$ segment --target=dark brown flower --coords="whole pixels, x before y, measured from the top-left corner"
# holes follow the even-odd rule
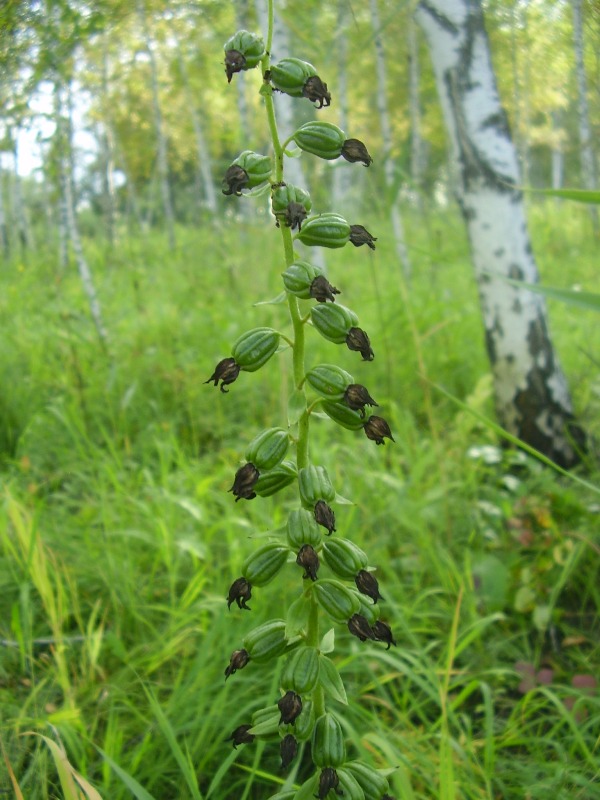
[[[379,592],[378,582],[372,574],[365,569],[359,571],[355,577],[355,583],[359,592],[371,598],[375,604],[379,598],[379,600],[384,600],[384,599]]]
[[[365,386],[358,384],[350,384],[347,388],[344,394],[343,400],[349,408],[360,412],[361,417],[365,417],[365,405],[374,406],[379,406],[370,395]]]
[[[365,361],[372,361],[374,358],[374,354],[370,344],[369,337],[365,331],[356,327],[352,327],[348,332],[346,339],[346,344],[351,351],[359,351]]]
[[[230,662],[225,671],[225,681],[230,676],[234,674],[237,670],[242,669],[247,665],[250,659],[248,652],[244,648],[233,652],[230,658]]]
[[[317,578],[317,572],[319,568],[319,559],[317,554],[312,545],[304,544],[300,549],[297,556],[296,563],[305,569],[305,573],[302,578],[309,578],[314,582]]]
[[[254,740],[255,736],[247,732],[253,727],[249,724],[244,724],[235,729],[230,737],[225,741],[233,740],[233,745],[234,749],[237,749],[237,745],[241,744],[250,743]]]
[[[293,724],[302,711],[302,702],[301,698],[296,692],[289,690],[278,702],[277,704],[281,714],[279,724]]]
[[[374,242],[378,239],[372,236],[362,225],[352,225],[350,228],[350,241],[354,246],[358,247],[366,243],[370,249],[375,250]]]
[[[334,789],[337,795],[343,795],[343,791],[339,788],[339,778],[335,769],[327,767],[322,770],[319,781],[318,795],[313,795],[321,800],[326,798],[330,790]]]
[[[276,224],[279,228],[281,219],[285,225],[293,230],[297,229],[301,231],[301,224],[307,217],[307,212],[304,206],[300,203],[294,202],[290,202],[284,211],[276,212]]]
[[[314,511],[314,516],[317,523],[327,529],[329,535],[336,530],[335,525],[335,514],[329,505],[324,500],[320,500],[315,504]]]
[[[322,81],[318,76],[311,76],[305,83],[302,92],[303,96],[307,98],[313,102],[318,103],[317,108],[321,108],[324,106],[329,106],[331,102],[331,96],[328,91],[327,84]]]
[[[256,484],[260,476],[258,469],[250,462],[248,462],[236,472],[233,484],[229,491],[233,492],[237,502],[241,498],[249,500],[255,498],[256,494],[253,490],[254,485]]]
[[[234,74],[243,70],[246,64],[246,57],[239,51],[234,49],[226,51],[225,55],[225,67],[228,83],[230,83]]]
[[[335,302],[334,294],[340,294],[340,292],[337,288],[333,287],[323,275],[316,276],[310,285],[310,296],[318,301],[322,303],[328,300]]]
[[[374,633],[366,618],[362,615],[358,614],[354,614],[348,621],[348,628],[351,634],[357,637],[361,641],[365,641],[368,639],[374,640],[376,638]]]
[[[222,190],[223,194],[240,196],[243,188],[245,188],[249,181],[248,173],[243,168],[233,163],[226,171],[222,184]]]
[[[365,433],[369,439],[375,441],[377,445],[384,445],[384,436],[395,442],[389,426],[385,419],[378,416],[372,415],[363,426]]]
[[[246,604],[251,598],[251,585],[243,576],[234,581],[229,590],[227,599],[228,609],[230,609],[232,603],[235,601],[240,609],[252,610]]]
[[[296,757],[298,749],[298,744],[295,738],[292,734],[287,734],[282,740],[280,745],[281,765],[282,769],[286,769],[294,759]]]
[[[220,392],[226,393],[229,391],[223,387],[232,383],[237,379],[241,368],[232,357],[223,359],[219,362],[210,378],[203,383],[209,383],[213,381],[216,387],[221,380]]]
[[[391,645],[397,646],[393,637],[391,629],[389,625],[381,620],[377,620],[372,627],[373,632],[377,641],[383,641],[387,643],[387,649],[389,650]]]
[[[366,168],[371,164],[373,160],[362,141],[353,138],[345,141],[343,145],[341,154],[343,158],[352,163],[359,162],[363,163]]]

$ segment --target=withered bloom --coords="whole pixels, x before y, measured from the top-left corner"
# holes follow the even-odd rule
[[[387,643],[387,649],[389,650],[391,645],[397,646],[396,645],[390,626],[386,623],[378,619],[372,627],[372,630],[377,641],[382,641]]]
[[[322,275],[315,277],[310,286],[310,296],[319,302],[323,303],[329,300],[335,302],[334,294],[340,294],[339,290],[331,285],[327,279]]]
[[[374,354],[370,344],[370,339],[365,331],[356,327],[352,327],[348,332],[346,339],[346,344],[351,351],[359,351],[365,361],[372,361],[374,358]]]
[[[339,778],[335,769],[326,766],[322,771],[320,776],[318,794],[314,796],[320,799],[318,800],[324,800],[327,796],[330,790],[334,788],[336,795],[343,795],[343,791],[339,787]]]
[[[352,225],[350,228],[350,241],[354,246],[358,247],[366,243],[371,250],[376,250],[374,243],[378,239],[372,236],[362,225]]]
[[[239,51],[234,49],[226,51],[225,55],[225,67],[228,83],[230,83],[234,74],[243,70],[246,64],[246,57]]]
[[[363,569],[359,571],[355,577],[355,583],[359,592],[371,598],[376,605],[377,600],[385,600],[379,592],[378,580],[368,571]]]
[[[301,230],[301,223],[307,219],[307,212],[304,206],[300,203],[294,202],[289,202],[285,210],[286,211],[276,213],[276,224],[278,228],[280,224],[280,219],[283,219],[285,225],[293,230],[297,229]]]
[[[302,578],[309,578],[314,582],[317,578],[317,572],[319,568],[319,559],[317,553],[311,545],[305,544],[300,548],[297,556],[296,563],[305,569],[305,573]]]
[[[245,188],[249,181],[248,173],[243,168],[233,163],[226,171],[222,184],[222,190],[223,194],[240,196],[243,188]]]
[[[379,406],[370,395],[365,386],[358,384],[350,384],[347,388],[344,394],[343,400],[347,406],[351,409],[359,412],[361,417],[365,417],[365,405],[374,406]]]
[[[226,393],[229,391],[223,387],[232,383],[237,379],[241,368],[232,357],[221,360],[217,365],[214,372],[208,380],[204,382],[205,384],[213,381],[216,387],[221,380],[220,392]]]
[[[250,743],[254,740],[255,736],[247,732],[253,727],[249,724],[244,724],[235,729],[232,734],[226,741],[233,740],[233,745],[234,749],[237,749],[237,745],[241,744]]]
[[[329,535],[336,530],[335,525],[335,514],[329,505],[324,500],[320,500],[315,504],[314,511],[314,516],[317,523],[327,529]]]
[[[225,681],[230,676],[234,674],[237,670],[242,669],[246,666],[250,659],[248,652],[244,648],[233,652],[230,658],[230,662],[225,671]]]
[[[324,106],[330,106],[331,100],[331,95],[328,91],[327,84],[322,81],[318,76],[311,76],[305,83],[302,92],[303,96],[315,103],[317,108],[321,108]]]
[[[374,640],[376,638],[373,630],[364,616],[359,614],[354,614],[348,621],[348,628],[351,634],[357,637],[361,641],[365,641],[368,639]]]
[[[282,769],[286,769],[294,759],[296,757],[298,749],[298,744],[295,738],[292,734],[287,734],[282,740],[280,745],[281,765]]]
[[[373,160],[362,141],[353,138],[346,140],[343,144],[341,154],[344,159],[352,163],[361,162],[366,168],[371,164]]]
[[[237,502],[241,498],[249,500],[254,498],[257,494],[252,490],[259,478],[260,474],[257,468],[250,462],[248,462],[236,472],[233,484],[229,491],[233,492]]]
[[[384,445],[384,436],[395,442],[389,426],[385,419],[378,416],[372,415],[363,426],[365,433],[369,439],[375,441],[377,445]]]
[[[281,714],[279,724],[293,724],[302,711],[302,701],[300,696],[295,692],[290,690],[279,700],[277,704]]]
[[[233,602],[236,602],[239,608],[242,609],[251,610],[246,603],[251,599],[251,585],[243,576],[234,581],[229,590],[227,601],[228,608],[229,610]]]

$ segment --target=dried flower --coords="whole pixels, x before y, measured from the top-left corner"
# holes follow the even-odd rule
[[[391,644],[396,645],[390,626],[386,623],[378,619],[371,628],[377,641],[383,641],[387,643],[387,649],[390,649]]]
[[[317,572],[319,568],[319,559],[317,554],[313,547],[308,544],[304,544],[300,549],[297,556],[296,563],[305,569],[305,573],[302,578],[309,578],[314,582],[317,578]]]
[[[285,210],[276,213],[276,224],[278,228],[280,224],[280,219],[282,219],[285,225],[293,230],[297,229],[301,231],[301,224],[307,217],[307,212],[305,206],[297,202],[289,202]]]
[[[249,176],[245,169],[244,169],[237,164],[232,164],[226,171],[222,184],[223,188],[222,189],[223,194],[240,196],[243,188],[245,188],[249,182]]]
[[[372,361],[374,358],[374,354],[370,344],[369,337],[365,331],[356,327],[352,327],[348,332],[346,339],[346,344],[351,351],[359,351],[365,361]]]
[[[374,640],[376,638],[374,633],[366,618],[362,615],[358,614],[354,614],[348,621],[348,628],[351,634],[357,637],[361,641],[365,641],[368,639]]]
[[[313,102],[318,103],[317,108],[321,108],[324,106],[329,106],[331,102],[331,95],[328,91],[327,84],[322,81],[318,76],[312,76],[307,79],[304,85],[302,92],[303,96],[307,98]]]
[[[250,659],[248,652],[244,648],[233,652],[230,658],[230,662],[225,671],[225,681],[231,675],[235,674],[236,670],[242,669],[247,665]]]
[[[234,749],[237,749],[237,745],[241,744],[250,743],[254,740],[255,736],[247,732],[253,727],[249,724],[244,724],[235,729],[230,737],[225,741],[233,740],[233,745]]]
[[[383,445],[384,443],[383,439],[386,437],[394,441],[390,428],[386,420],[378,416],[372,415],[363,426],[365,433],[369,439],[375,441],[377,445]]]
[[[237,502],[238,500],[243,498],[249,500],[257,496],[253,489],[259,478],[260,474],[257,468],[250,462],[248,462],[236,472],[233,484],[229,491],[233,492]]]
[[[354,246],[358,247],[366,243],[370,249],[375,250],[374,242],[378,239],[372,236],[362,225],[350,225],[350,241]]]
[[[210,378],[203,383],[209,383],[213,381],[216,387],[221,380],[220,392],[226,393],[229,391],[223,387],[232,383],[236,380],[239,374],[241,368],[232,357],[223,359],[219,362]]]
[[[277,703],[281,715],[279,724],[293,724],[302,711],[302,702],[301,698],[296,692],[289,690]]]
[[[344,394],[343,400],[349,408],[360,412],[361,417],[365,417],[365,405],[374,406],[378,406],[365,387],[359,384],[350,384],[347,388]]]
[[[239,608],[242,609],[251,610],[246,603],[251,599],[251,585],[243,576],[234,581],[229,590],[227,601],[228,608],[229,610],[233,602],[236,602]]]
[[[316,522],[327,529],[329,535],[336,530],[335,525],[335,514],[329,505],[324,500],[319,500],[315,505],[314,510],[314,514]]]
[[[324,800],[327,796],[330,790],[334,788],[336,795],[343,795],[343,791],[339,787],[339,778],[335,769],[326,766],[322,771],[320,776],[318,794],[314,796],[319,798],[319,800]]]
[[[230,83],[234,74],[242,71],[246,64],[246,58],[239,50],[232,49],[225,52],[225,67],[228,83]]]
[[[324,275],[318,275],[313,280],[310,286],[310,297],[311,297],[322,303],[328,300],[335,302],[334,294],[340,294],[339,290],[331,285]]]
[[[371,598],[376,605],[378,599],[383,600],[384,599],[379,592],[378,580],[367,570],[361,569],[355,577],[355,583],[359,592]]]
[[[280,745],[281,765],[282,769],[286,769],[294,759],[296,757],[298,749],[298,744],[293,734],[287,734],[282,740]]]
[[[362,141],[353,138],[346,140],[343,144],[341,154],[343,158],[352,163],[361,162],[366,168],[371,164],[373,160]]]

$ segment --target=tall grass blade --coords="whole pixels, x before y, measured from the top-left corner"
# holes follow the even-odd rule
[[[97,745],[93,745],[100,754],[130,791],[137,800],[157,800],[146,790],[130,775],[99,747]]]

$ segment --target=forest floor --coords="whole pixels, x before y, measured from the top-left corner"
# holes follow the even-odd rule
[[[283,785],[278,746],[257,742],[233,750],[227,739],[255,710],[277,699],[277,675],[255,665],[223,683],[224,668],[246,631],[287,606],[293,589],[279,581],[254,592],[251,615],[225,604],[228,589],[258,537],[281,527],[296,502],[293,488],[267,499],[236,503],[228,492],[249,440],[264,427],[285,425],[291,363],[285,351],[256,374],[243,373],[226,395],[204,383],[240,333],[254,326],[286,327],[286,305],[259,305],[281,291],[275,236],[271,250],[263,229],[225,220],[218,229],[178,230],[178,249],[169,253],[162,235],[122,239],[112,251],[93,239],[86,246],[110,337],[108,353],[99,346],[75,267],[58,274],[54,247],[4,266],[0,275],[0,375],[0,738],[5,754],[0,771],[0,796],[40,798],[70,797],[56,770],[52,747],[64,746],[69,763],[106,799],[267,798]],[[577,415],[590,435],[590,451],[581,467],[567,478],[503,443],[481,417],[493,418],[493,401],[477,297],[461,222],[453,213],[407,219],[413,274],[405,284],[386,230],[379,228],[377,250],[328,253],[328,276],[342,291],[341,302],[356,309],[376,353],[372,364],[309,333],[309,365],[334,360],[370,388],[396,439],[382,448],[326,419],[313,425],[312,448],[316,462],[326,465],[339,493],[354,502],[336,509],[338,527],[370,555],[398,647],[387,649],[337,630],[336,657],[350,700],[344,718],[352,754],[393,769],[389,791],[397,800],[600,799],[600,622],[600,477],[597,440],[600,434],[600,326],[594,314],[550,301],[551,333],[571,386]],[[598,260],[584,207],[541,205],[531,208],[534,247],[544,284],[598,292]],[[310,764],[300,756],[292,774],[298,785]]]

